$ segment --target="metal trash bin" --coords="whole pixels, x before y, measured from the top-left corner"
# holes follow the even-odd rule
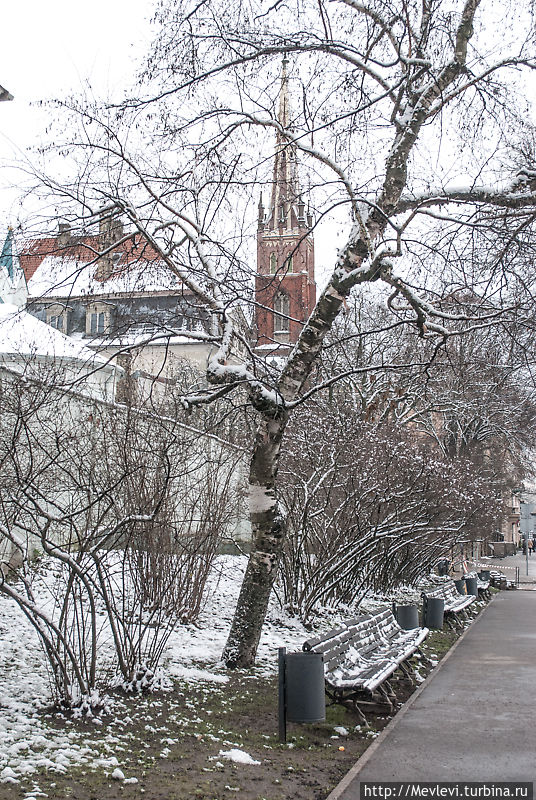
[[[317,653],[300,652],[285,654],[285,681],[286,719],[291,722],[302,723],[309,723],[322,721],[326,719],[325,703],[324,664],[322,655]]]
[[[423,606],[423,626],[432,629],[442,630],[444,622],[444,598],[428,598],[424,595]]]
[[[466,595],[467,593],[466,583],[464,579],[460,579],[454,580],[455,585],[457,590],[459,594]]]
[[[395,614],[397,621],[401,628],[408,630],[420,627],[419,622],[419,616],[418,607],[413,604],[409,605],[403,605],[397,606]]]
[[[478,597],[478,581],[477,577],[466,577],[465,579],[466,589],[466,593]]]

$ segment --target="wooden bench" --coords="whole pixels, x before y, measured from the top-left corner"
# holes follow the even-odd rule
[[[393,710],[396,697],[389,679],[397,669],[401,669],[407,679],[413,680],[412,674],[405,662],[420,651],[420,646],[430,631],[426,628],[404,630],[398,624],[390,608],[373,614],[368,614],[347,620],[343,626],[328,631],[325,635],[308,640],[303,644],[303,650],[322,654],[324,658],[326,692],[331,701],[354,708],[366,722],[361,706],[388,709]]]
[[[459,614],[465,619],[467,619],[466,610],[478,597],[474,595],[460,595],[453,580],[448,580],[423,589],[422,593],[423,599],[443,599],[444,603],[444,611],[447,623],[452,627],[452,616],[457,624],[461,624]]]

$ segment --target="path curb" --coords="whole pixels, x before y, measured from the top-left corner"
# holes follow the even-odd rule
[[[342,794],[359,775],[359,774],[390,732],[396,727],[433,679],[438,674],[470,630],[479,622],[495,599],[496,594],[487,604],[470,626],[468,626],[443,658],[411,696],[365,752],[326,798],[326,800],[339,800]]]

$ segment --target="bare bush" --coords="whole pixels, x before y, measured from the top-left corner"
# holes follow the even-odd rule
[[[168,638],[179,623],[195,619],[202,606],[204,588],[220,539],[236,519],[237,466],[241,451],[168,418],[93,402],[11,376],[3,391],[5,413],[2,419],[1,472],[3,480],[1,534],[9,547],[3,555],[0,591],[13,599],[32,623],[42,641],[51,670],[55,699],[63,705],[89,713],[102,703],[102,693],[119,671],[121,686],[131,691],[151,688]],[[55,580],[40,581],[39,568],[31,558],[40,551]]]
[[[423,574],[425,568],[462,536],[466,539],[475,525],[479,529],[489,527],[500,512],[496,484],[461,457],[455,463],[416,434],[415,429],[405,429],[388,422],[355,425],[355,412],[352,408],[336,409],[318,405],[312,417],[304,410],[289,436],[288,451],[280,467],[280,489],[288,521],[289,533],[282,560],[281,577],[284,601],[292,611],[306,620],[319,605],[358,604],[368,590],[388,591],[403,583],[411,583]]]

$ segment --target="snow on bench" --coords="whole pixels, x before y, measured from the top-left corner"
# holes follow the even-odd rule
[[[422,595],[427,599],[443,599],[444,603],[444,614],[454,614],[457,622],[458,620],[458,614],[462,614],[466,619],[466,608],[479,598],[473,594],[464,595],[460,594],[457,589],[453,580],[448,580],[438,584],[427,588],[422,591]],[[450,625],[450,621],[447,616],[447,621]]]
[[[343,626],[328,631],[325,635],[308,640],[303,644],[303,651],[321,653],[324,657],[326,693],[332,702],[351,706],[364,718],[360,706],[388,706],[392,711],[395,696],[388,680],[399,667],[407,678],[412,678],[411,673],[405,664],[418,650],[429,632],[427,628],[404,630],[398,624],[391,610],[387,609],[373,614],[368,614],[347,620]]]

